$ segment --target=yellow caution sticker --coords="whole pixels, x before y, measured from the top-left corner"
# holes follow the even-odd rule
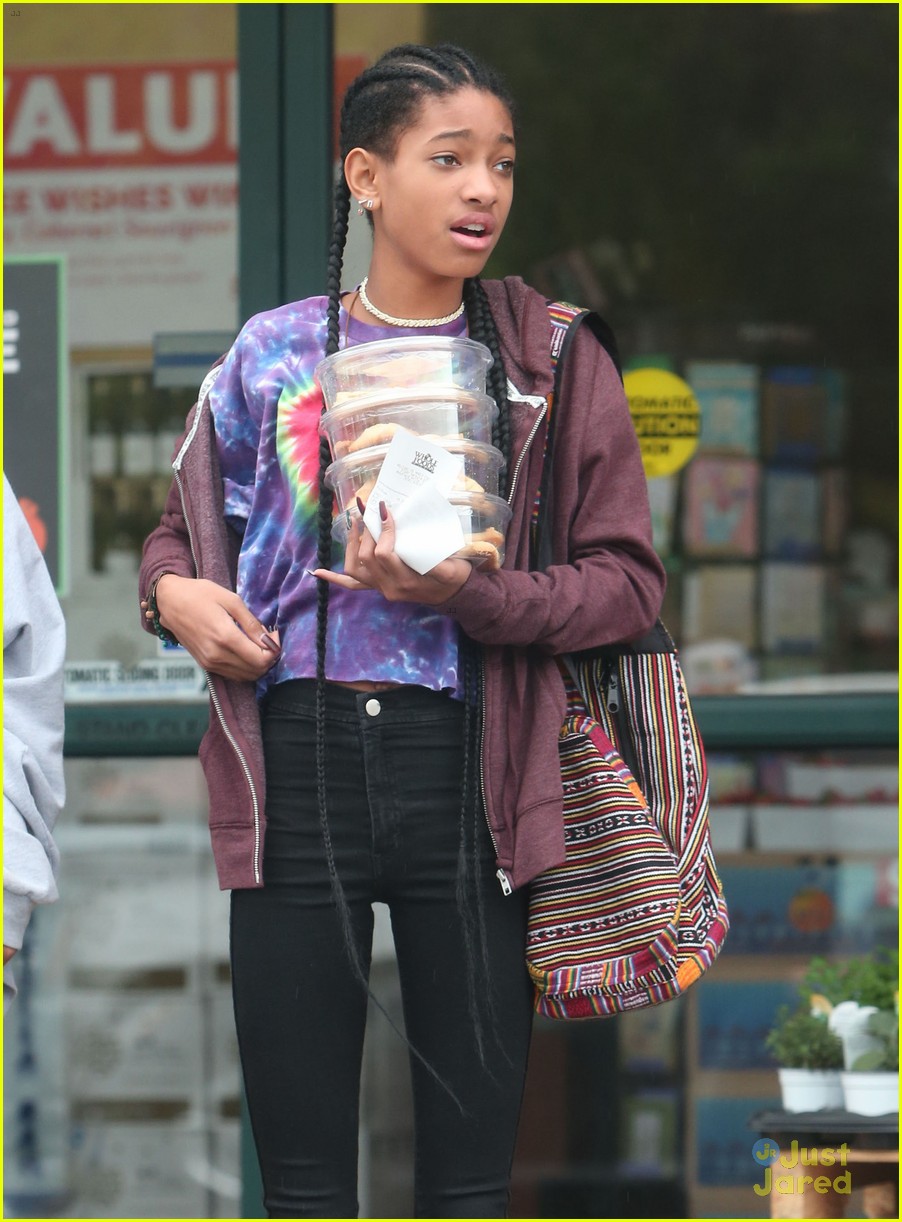
[[[653,477],[671,474],[679,470],[691,459],[698,445],[701,425],[700,409],[691,387],[674,373],[657,368],[641,368],[628,371],[623,379],[632,419],[639,441],[646,476]]]

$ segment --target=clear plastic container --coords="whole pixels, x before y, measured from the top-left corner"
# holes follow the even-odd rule
[[[486,346],[470,339],[444,336],[403,336],[348,347],[325,358],[315,367],[314,376],[321,386],[327,408],[331,410],[349,397],[383,393],[389,390],[428,386],[450,387],[480,393],[485,392],[487,371],[494,359]]]
[[[322,415],[319,427],[320,433],[328,439],[333,458],[337,460],[357,451],[388,443],[399,428],[441,443],[462,439],[491,444],[492,425],[498,413],[495,401],[483,393],[447,388],[423,388],[396,391],[388,394],[355,397]]]
[[[332,464],[327,470],[325,476],[326,485],[334,489],[339,509],[346,509],[355,505],[358,496],[366,503],[375,484],[389,446],[381,445],[350,454]],[[493,496],[498,494],[500,473],[504,465],[503,454],[494,446],[463,440],[445,443],[445,449],[463,459],[463,471],[455,490],[486,493]]]
[[[464,547],[453,555],[469,560],[475,567],[493,570],[500,568],[504,561],[506,532],[511,516],[511,509],[506,501],[498,497],[480,493],[454,493],[448,499],[457,511],[465,541]],[[339,513],[333,521],[332,538],[345,547],[352,524],[360,518],[358,509],[354,506]]]

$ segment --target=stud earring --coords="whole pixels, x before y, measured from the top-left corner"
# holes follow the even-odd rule
[[[358,215],[364,215],[364,210],[368,210],[372,209],[374,201],[372,199],[358,200],[358,210],[357,208]]]

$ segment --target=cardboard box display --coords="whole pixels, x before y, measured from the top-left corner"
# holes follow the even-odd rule
[[[195,758],[167,758],[163,767],[159,759],[125,758],[71,759],[66,761],[67,798],[66,821],[103,824],[130,823],[162,824],[174,821],[187,821],[203,825],[207,822],[207,794],[200,765]]]
[[[749,806],[742,804],[734,804],[712,803],[709,820],[711,843],[715,855],[728,852],[739,853],[745,848],[748,835],[749,819]]]
[[[241,1078],[238,1046],[231,989],[227,986],[219,986],[208,991],[205,1006],[208,1017],[209,1054],[207,1076],[207,1086],[214,1101],[238,1099],[241,1093]]]
[[[842,852],[847,851],[896,853],[898,849],[898,806],[878,803],[856,804],[834,803],[826,805],[771,805],[754,807],[752,811],[753,840],[756,850],[766,852],[809,851],[814,847],[823,852]]]
[[[141,1122],[87,1122],[73,1126],[72,1174],[73,1198],[69,1207],[61,1216],[75,1218],[203,1218],[209,1216],[210,1194],[204,1182],[204,1173],[209,1164],[209,1137],[206,1130],[181,1123],[149,1120]]]
[[[203,1019],[198,997],[189,992],[161,989],[153,992],[88,990],[71,990],[67,1002],[66,1041],[70,1096],[75,1100],[199,1100],[204,1090]]]
[[[858,801],[897,802],[899,791],[899,774],[897,766],[890,762],[857,762],[853,760],[820,759],[809,761],[789,758],[786,762],[784,773],[785,796],[790,799],[811,802],[839,801],[854,802]]]
[[[241,1158],[241,1123],[237,1120],[222,1120],[211,1126],[211,1145],[209,1185],[213,1200],[212,1217],[236,1219],[241,1216],[242,1199]]]
[[[220,888],[211,851],[207,849],[201,862],[199,883],[202,927],[202,946],[205,959],[212,965],[223,965],[227,968],[230,961],[229,940],[231,892]]]
[[[8,1104],[18,1100],[50,1101],[64,1098],[66,1093],[67,1065],[65,1038],[67,1019],[67,997],[63,990],[57,987],[29,988],[27,978],[4,1018],[3,1032],[4,1099]]]
[[[757,770],[755,758],[736,754],[716,751],[707,753],[708,776],[712,803],[718,805],[741,804],[751,799],[757,791]]]
[[[189,824],[114,826],[66,824],[62,819],[58,827],[58,842],[63,860],[67,862],[66,882],[58,907],[65,918],[57,924],[58,951],[63,957],[71,980],[94,972],[99,983],[116,973],[131,975],[170,968],[179,970],[182,978],[169,983],[183,985],[202,957],[203,930],[199,881],[208,853],[206,827]]]

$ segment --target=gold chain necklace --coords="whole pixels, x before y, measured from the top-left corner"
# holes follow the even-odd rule
[[[437,327],[449,324],[455,321],[463,315],[465,308],[464,302],[453,312],[441,318],[413,319],[397,318],[382,311],[373,305],[367,295],[366,286],[369,278],[365,276],[359,287],[359,299],[364,308],[375,317],[389,325],[405,328],[428,328]]]

